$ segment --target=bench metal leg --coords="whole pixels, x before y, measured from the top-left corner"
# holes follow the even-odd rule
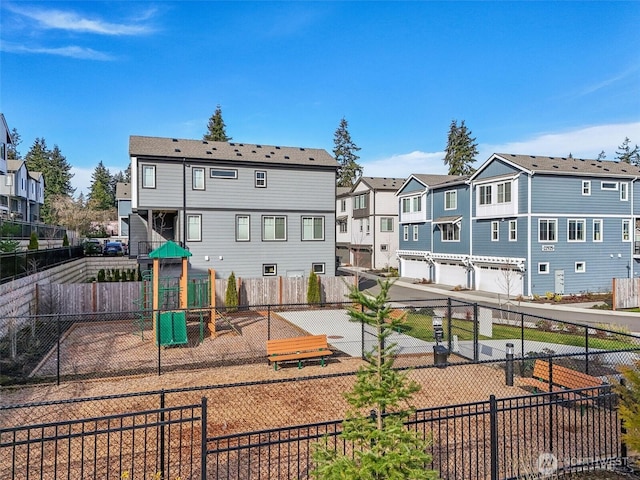
[[[298,369],[302,369],[302,361],[300,360],[298,360]]]
[[[325,357],[321,357],[321,366],[324,367],[325,367]]]

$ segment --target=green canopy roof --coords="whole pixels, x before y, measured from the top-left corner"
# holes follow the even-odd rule
[[[150,252],[148,257],[153,259],[157,258],[159,259],[176,258],[183,258],[192,256],[191,252],[185,249],[176,243],[172,241],[167,241],[166,243]]]

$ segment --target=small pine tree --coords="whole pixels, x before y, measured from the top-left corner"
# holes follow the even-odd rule
[[[105,282],[106,280],[106,276],[105,271],[104,269],[100,269],[98,272],[97,279],[98,282]]]
[[[62,246],[64,247],[68,247],[69,245],[69,240],[66,232],[63,237]]]
[[[637,361],[634,366],[626,366],[621,369],[625,384],[621,383],[616,386],[617,391],[620,396],[619,411],[619,415],[627,432],[623,435],[623,439],[631,450],[636,452],[640,452],[640,361]]]
[[[38,250],[39,248],[39,244],[37,235],[35,231],[32,231],[30,236],[30,240],[28,246],[28,250]]]
[[[353,389],[344,395],[350,407],[343,422],[343,429],[335,442],[353,442],[355,454],[340,454],[328,437],[314,446],[313,458],[316,466],[311,475],[318,480],[349,479],[438,479],[438,472],[426,469],[432,458],[427,452],[430,442],[423,438],[420,431],[409,429],[404,424],[414,410],[409,404],[413,394],[420,389],[419,385],[409,379],[407,371],[399,371],[393,368],[395,344],[384,344],[392,332],[403,320],[390,318],[391,309],[387,304],[389,290],[392,284],[387,280],[378,282],[380,289],[378,296],[373,298],[358,291],[357,287],[352,287],[349,297],[354,303],[362,305],[363,309],[349,308],[351,320],[365,322],[376,329],[377,343],[373,350],[367,354],[368,365],[360,368]]]
[[[307,297],[307,303],[311,305],[319,304],[321,300],[320,288],[317,274],[312,270],[308,280]]]
[[[116,282],[120,282],[121,277],[119,269],[115,269],[114,272],[114,281]]]
[[[236,280],[234,272],[231,272],[227,282],[227,285],[225,297],[225,304],[227,312],[233,312],[237,311],[238,307],[238,296],[236,284]]]

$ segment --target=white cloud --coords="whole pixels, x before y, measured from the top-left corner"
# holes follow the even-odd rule
[[[36,21],[41,28],[50,29],[57,29],[69,31],[107,35],[138,35],[150,33],[151,29],[148,26],[135,24],[124,24],[112,23],[97,19],[85,18],[74,12],[68,11],[56,10],[20,8],[14,5],[6,7],[13,12]]]
[[[23,45],[15,44],[7,42],[0,42],[0,51],[14,53],[37,54],[44,54],[55,55],[79,59],[105,61],[109,61],[115,59],[112,56],[92,49],[76,46],[70,46],[54,48],[36,47],[30,47]]]
[[[614,160],[616,151],[626,137],[630,138],[632,146],[640,142],[640,122],[634,122],[577,128],[563,132],[539,134],[528,139],[497,144],[479,144],[477,160],[474,166],[478,168],[494,153],[507,153],[546,156],[566,156],[570,153],[576,158],[586,158],[595,159],[601,151],[605,150],[606,160]],[[362,163],[365,176],[382,177],[398,177],[407,178],[411,173],[430,174],[447,174],[447,168],[443,161],[444,152],[430,152],[414,151],[406,154],[396,154],[389,157]]]

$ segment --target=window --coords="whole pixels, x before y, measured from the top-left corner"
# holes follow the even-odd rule
[[[492,221],[491,224],[491,241],[499,241],[499,222],[497,221]]]
[[[411,210],[411,199],[409,198],[403,198],[402,201],[402,212],[405,213],[409,213]]]
[[[509,241],[517,241],[517,220],[510,220],[509,223]]]
[[[459,223],[446,223],[441,225],[442,231],[441,229],[442,242],[451,241],[460,241],[460,228]]]
[[[628,183],[622,182],[620,184],[620,200],[623,201],[628,201]]]
[[[492,203],[491,194],[491,185],[486,185],[484,186],[480,186],[479,191],[479,201],[480,205],[489,205]]]
[[[445,194],[445,210],[453,210],[457,208],[457,191],[453,190],[454,191],[446,191]]]
[[[266,188],[267,186],[267,172],[265,171],[255,171],[255,187],[260,188]]]
[[[250,241],[250,216],[246,215],[236,215],[236,241]]]
[[[192,168],[192,189],[197,190],[205,190],[205,172],[204,168]]]
[[[599,219],[594,219],[593,222],[593,239],[592,237],[593,242],[602,242],[603,240],[603,234],[602,236],[603,228],[603,220]]]
[[[359,230],[362,234],[364,230],[363,224],[364,220],[362,219],[360,219],[359,222]]]
[[[630,220],[623,220],[622,223],[622,241],[629,241],[631,240],[630,233]]]
[[[325,272],[325,263],[313,263],[312,266],[312,271],[317,274],[324,274]]]
[[[575,273],[585,273],[586,271],[586,263],[581,261],[579,262],[575,262]]]
[[[365,232],[368,236],[370,233],[370,221],[367,217],[365,220],[364,218]]]
[[[5,185],[8,186],[12,186],[13,184],[13,178],[14,174],[7,174],[5,177]]]
[[[587,196],[591,195],[591,181],[587,181],[589,180],[585,181],[582,181],[582,195]]]
[[[365,209],[367,206],[367,198],[368,194],[362,194],[354,197],[354,210]]]
[[[282,216],[263,216],[263,241],[281,241],[287,239],[286,234],[286,217]]]
[[[263,264],[263,276],[276,276],[277,274],[277,265],[275,264]]]
[[[404,241],[408,241],[409,239],[409,227],[408,225],[404,225],[403,228],[403,239]]]
[[[553,242],[557,241],[557,235],[556,237],[557,227],[557,219],[539,219],[539,242]]]
[[[607,182],[603,181],[602,183],[601,181],[601,189],[604,190],[618,190],[618,183],[616,182]]]
[[[235,179],[237,179],[237,175],[238,173],[236,169],[226,169],[210,168],[210,177],[212,178]]]
[[[202,241],[201,234],[201,215],[187,215],[187,241]]]
[[[381,244],[380,247],[380,251],[385,252],[389,251],[388,250],[388,244]]]
[[[324,240],[324,217],[302,217],[302,241],[313,240]]]
[[[568,229],[567,240],[570,242],[583,242],[586,240],[585,233],[585,229],[586,221],[584,220],[568,219]]]
[[[156,188],[155,175],[155,165],[142,165],[142,188]]]
[[[505,182],[497,184],[497,203],[511,203],[511,182]]]
[[[346,212],[346,199],[341,199],[340,204],[340,211],[342,212]]]
[[[381,218],[380,231],[383,232],[393,232],[394,230],[393,217],[383,217]]]
[[[417,225],[413,225],[413,241],[418,241],[419,237],[419,226]]]
[[[412,211],[415,212],[420,212],[421,210],[421,197],[413,197],[412,200]]]
[[[538,273],[541,274],[549,274],[550,270],[550,266],[548,262],[544,262],[542,263],[538,263]]]
[[[340,221],[339,224],[339,232],[342,233],[348,233],[347,221]]]

